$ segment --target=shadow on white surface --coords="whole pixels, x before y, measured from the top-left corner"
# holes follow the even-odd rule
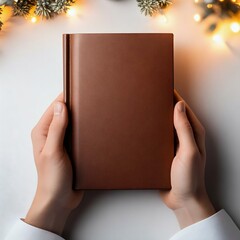
[[[178,230],[176,221],[171,211],[166,208],[161,201],[158,191],[150,190],[116,190],[106,191],[93,190],[89,191],[86,191],[83,201],[70,217],[66,225],[64,236],[67,239],[76,240],[101,239],[110,240],[126,239],[130,240],[141,239],[149,239],[153,240],[158,239],[168,239]]]

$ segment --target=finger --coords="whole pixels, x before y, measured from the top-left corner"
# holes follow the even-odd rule
[[[63,101],[63,93],[60,94],[58,96],[51,104],[44,113],[40,120],[39,121],[37,125],[40,129],[45,128],[47,125],[47,130],[52,120],[53,116],[53,110],[54,104],[58,101]]]
[[[189,123],[186,113],[185,104],[182,100],[175,105],[174,112],[174,124],[179,142],[179,148],[183,150],[184,152],[188,152],[197,148],[192,128],[190,122]]]
[[[186,108],[186,112],[189,120],[192,126],[194,135],[195,137],[196,142],[198,146],[199,150],[202,154],[205,154],[205,131],[203,126],[191,109],[188,104],[185,103]],[[178,101],[183,101],[183,99],[180,95],[176,90],[174,90],[175,100]]]
[[[53,116],[51,124],[50,124],[48,133],[45,146],[44,145],[44,150],[47,152],[62,152],[64,148],[63,147],[64,138],[66,129],[68,122],[68,118],[66,105],[62,102],[59,101],[55,103],[53,110]]]
[[[51,104],[44,113],[36,125],[33,129],[31,134],[32,138],[33,145],[34,151],[39,152],[41,152],[43,148],[47,138],[49,127],[53,117],[53,107],[55,102],[58,101],[62,101],[63,99],[63,93],[62,93],[58,95],[58,96]]]

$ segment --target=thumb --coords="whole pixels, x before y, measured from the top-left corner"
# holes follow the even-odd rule
[[[50,150],[50,152],[55,151],[62,151],[63,149],[63,145],[65,133],[68,122],[67,108],[66,108],[65,104],[59,101],[58,101],[54,104],[53,111],[53,116],[52,121],[49,127],[46,143],[46,148]]]
[[[180,148],[182,148],[187,151],[192,150],[190,149],[196,148],[197,145],[196,144],[192,128],[190,123],[187,117],[186,113],[186,109],[185,104],[183,101],[179,101],[175,106],[174,111],[174,124],[177,134],[179,140]]]

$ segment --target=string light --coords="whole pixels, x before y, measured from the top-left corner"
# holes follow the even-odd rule
[[[79,0],[73,1],[75,0],[69,0],[69,2],[65,1],[67,2],[62,3],[61,0],[56,0],[56,7],[54,4],[54,8],[48,11],[42,10],[42,9],[46,5],[42,6],[38,6],[38,9],[35,1],[34,4],[30,1],[26,1],[26,5],[24,1],[24,0],[21,1],[17,0],[12,0],[13,3],[10,5],[6,5],[4,4],[0,5],[0,9],[2,10],[0,14],[0,32],[8,19],[14,16],[19,16],[24,17],[27,21],[31,23],[35,23],[39,21],[41,16],[41,19],[49,19],[61,14],[66,13],[64,14],[68,17],[73,17],[79,14],[79,7],[74,6],[70,5],[76,2],[79,2]],[[45,0],[43,0],[43,2],[49,5],[50,3],[49,1]],[[17,7],[13,4],[19,4]],[[6,2],[8,0],[2,0]],[[65,9],[68,8],[67,12]],[[59,5],[60,7],[57,6]]]
[[[223,39],[220,34],[215,34],[215,36],[214,34],[212,38],[214,42],[219,44],[222,43],[223,43]]]
[[[240,14],[240,0],[193,0],[197,6],[202,8],[201,14],[197,13],[192,18],[197,22],[202,22],[206,23],[207,27],[207,32],[210,34],[213,41],[215,44],[225,46],[227,42],[227,38],[233,34],[240,33],[240,24],[239,20]]]
[[[207,8],[212,8],[214,6],[211,4],[207,4]]]
[[[167,16],[164,14],[160,14],[159,17],[159,22],[162,24],[166,24],[168,21]]]
[[[196,14],[194,15],[194,19],[196,22],[200,22],[201,21],[201,17],[200,14]]]
[[[37,19],[34,15],[32,18],[31,16],[31,21],[32,23],[36,23],[37,21]]]
[[[240,24],[237,22],[233,22],[232,24],[231,22],[230,28],[232,32],[237,33],[240,31]]]
[[[68,17],[72,17],[76,16],[76,9],[74,7],[70,7],[67,11],[67,13],[66,13]]]

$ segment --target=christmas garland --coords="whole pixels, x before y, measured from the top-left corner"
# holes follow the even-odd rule
[[[32,16],[41,16],[42,18],[49,19],[54,17],[62,13],[67,13],[67,12],[72,4],[75,3],[75,0],[0,0],[0,30],[2,29],[3,23],[1,20],[1,15],[3,12],[5,6],[9,6],[12,8],[12,12],[13,16],[20,16],[25,17],[29,16],[31,12],[33,12]]]
[[[0,19],[0,31],[2,29],[3,23],[1,20],[1,17]],[[2,7],[0,7],[0,16],[2,13]]]
[[[0,30],[2,29],[3,23],[1,20],[1,15],[3,12],[5,6],[10,6],[12,9],[13,16],[21,16],[26,18],[31,12],[33,22],[35,21],[37,16],[41,16],[42,18],[49,19],[54,17],[62,13],[66,13],[71,5],[76,2],[73,0],[0,0]],[[170,0],[136,0],[143,14],[152,16],[160,12],[161,13],[163,9],[167,8],[173,2]]]
[[[240,32],[240,1],[238,0],[195,0],[196,5],[201,8],[201,13],[194,14],[194,18],[196,22],[204,22],[208,25],[207,30],[208,32],[212,33],[216,31],[216,30],[220,28],[223,22],[226,22],[230,23],[230,27],[233,32]]]
[[[162,13],[162,10],[168,7],[173,2],[170,0],[137,0],[138,4],[138,5],[141,9],[141,12],[145,14],[145,16],[147,15],[151,16],[155,15],[159,13]]]
[[[205,22],[209,25],[207,28],[208,32],[214,32],[226,21],[230,22],[230,27],[232,32],[236,33],[240,33],[240,0],[194,0],[195,4],[201,9],[201,12],[194,15],[195,22]],[[10,6],[12,9],[12,16],[21,16],[27,18],[30,14],[31,18],[31,22],[35,22],[37,16],[41,16],[43,20],[44,19],[49,19],[63,13],[67,13],[72,4],[75,3],[75,0],[0,0],[0,31],[3,25],[3,21],[1,21],[1,15],[3,14],[5,6]],[[136,0],[141,12],[147,16],[154,16],[160,14],[164,17],[161,22],[166,22],[166,18],[163,11],[171,5],[174,2],[170,0]]]

